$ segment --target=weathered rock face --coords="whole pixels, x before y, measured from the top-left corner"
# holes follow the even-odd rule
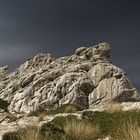
[[[50,54],[40,54],[31,59],[26,62],[13,72],[5,75],[1,77],[0,82],[0,98],[6,100],[10,103],[9,110],[11,112],[29,112],[38,108],[47,109],[59,106],[63,104],[72,103],[76,103],[81,105],[86,108],[93,108],[102,104],[110,101],[123,102],[127,102],[140,101],[140,97],[136,89],[132,85],[126,76],[125,72],[119,68],[111,64],[110,59],[110,46],[106,43],[101,43],[97,45],[89,48],[83,47],[77,49],[74,55],[65,57],[62,57],[58,59],[54,59]]]
[[[89,96],[89,103],[90,107],[91,107],[97,104],[98,105],[104,102],[114,101],[117,102],[126,102],[131,101],[129,102],[139,101],[139,97],[138,93],[126,76],[126,74],[119,68],[109,63],[98,63],[98,64],[91,68],[88,73],[89,76],[92,80],[96,88],[93,91]]]

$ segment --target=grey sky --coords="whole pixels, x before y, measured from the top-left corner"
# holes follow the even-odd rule
[[[127,72],[128,76],[135,86],[140,89],[140,31],[140,0],[0,0],[0,66],[9,65],[11,69],[15,69],[17,67],[29,58],[41,52],[47,53],[51,53],[54,57],[58,57],[72,54],[77,47],[82,46],[87,46],[94,45],[97,43],[105,41],[109,42],[111,47],[112,61],[113,63],[122,68]]]

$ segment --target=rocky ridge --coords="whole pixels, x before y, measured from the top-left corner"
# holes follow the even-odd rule
[[[1,68],[0,85],[0,99],[4,99],[10,103],[8,110],[12,113],[28,113],[33,110],[42,109],[46,110],[69,103],[74,105],[74,103],[79,104],[85,108],[93,108],[98,107],[111,101],[120,103],[125,102],[135,102],[140,101],[140,97],[137,90],[132,84],[127,77],[125,72],[121,69],[112,64],[110,58],[110,49],[109,44],[105,42],[88,48],[84,47],[81,47],[76,50],[74,55],[59,58],[55,59],[49,54],[39,54],[26,62],[13,72],[8,74],[6,72],[8,67]]]

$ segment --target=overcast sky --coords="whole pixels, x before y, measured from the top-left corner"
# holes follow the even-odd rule
[[[87,46],[94,45],[101,42],[107,41],[111,45],[111,50],[112,62],[118,66],[122,68],[127,72],[128,76],[135,86],[140,89],[140,0],[0,0],[0,66],[9,65],[10,69],[14,69],[28,59],[41,52],[46,53],[51,53],[54,57],[58,57],[73,54],[76,47],[83,46]]]

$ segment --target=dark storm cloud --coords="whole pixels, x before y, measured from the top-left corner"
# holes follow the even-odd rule
[[[140,57],[140,40],[140,4],[139,0],[1,0],[0,3],[0,65],[9,65],[13,69],[17,67],[17,66],[36,54],[41,52],[48,53],[46,52],[52,53],[54,57],[72,54],[77,46],[88,46],[93,45],[100,42],[105,41],[109,42],[111,46],[112,60],[115,64],[123,68],[127,72],[129,77],[140,90],[140,82],[139,75],[140,67],[139,63]]]

